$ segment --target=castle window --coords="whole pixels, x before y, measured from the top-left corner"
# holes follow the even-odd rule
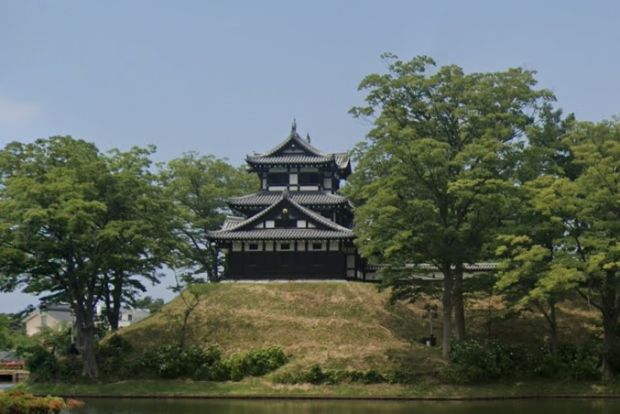
[[[300,173],[299,176],[298,180],[300,185],[304,186],[319,185],[321,182],[321,175],[318,173]]]
[[[259,246],[258,243],[249,243],[248,246],[248,250],[253,251],[259,250]]]
[[[291,250],[291,244],[287,242],[288,243],[281,243],[280,246],[280,250]]]
[[[289,182],[289,175],[286,173],[269,173],[267,177],[267,182],[269,186],[285,186],[290,183]]]
[[[297,221],[296,219],[287,218],[283,218],[275,220],[276,228],[296,228],[297,226]]]
[[[323,243],[321,242],[312,242],[311,245],[311,250],[322,250],[323,248]]]

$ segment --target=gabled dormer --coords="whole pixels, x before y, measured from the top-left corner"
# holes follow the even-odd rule
[[[289,197],[289,192],[284,190],[278,200],[268,207],[257,214],[245,220],[241,220],[237,217],[231,217],[235,222],[226,222],[223,228],[227,231],[245,231],[257,229],[313,229],[342,232],[340,231],[350,232],[349,228],[340,225],[318,213],[308,208],[304,207]]]
[[[341,179],[345,179],[351,172],[350,160],[347,153],[325,153],[316,148],[311,144],[309,135],[304,139],[298,134],[296,125],[294,121],[289,135],[286,139],[266,153],[250,155],[246,159],[250,170],[257,173],[261,181],[261,190],[266,191],[324,191],[333,193],[339,189]]]

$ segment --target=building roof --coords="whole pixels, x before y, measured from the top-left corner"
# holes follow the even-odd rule
[[[271,229],[257,229],[238,231],[226,231],[212,232],[211,237],[218,240],[301,240],[305,239],[310,240],[339,239],[353,239],[353,231],[340,231],[326,230],[307,228],[299,228],[281,229],[273,228]]]
[[[305,165],[328,164],[334,163],[339,169],[350,173],[350,158],[348,153],[324,153],[309,143],[310,138],[304,139],[297,133],[296,124],[294,121],[289,136],[276,146],[270,150],[264,153],[248,155],[245,160],[251,165],[305,164]]]
[[[349,203],[347,198],[333,193],[318,191],[295,191],[288,194],[289,198],[304,206],[309,205],[327,205],[331,206]],[[281,191],[262,191],[256,193],[229,199],[228,204],[233,207],[250,206],[268,206],[278,201],[282,195]]]
[[[303,206],[289,197],[288,191],[279,192],[279,197],[268,207],[247,219],[241,220],[237,217],[228,217],[221,230],[209,232],[209,236],[214,239],[219,240],[252,239],[346,239],[354,237],[353,231],[346,227],[342,226]],[[287,204],[299,211],[302,215],[324,228],[265,228],[257,229],[252,227],[258,222],[283,204]]]
[[[23,320],[27,321],[38,315],[44,313],[60,322],[72,322],[74,319],[72,311],[68,304],[50,304],[44,306],[40,309],[34,311]]]
[[[246,219],[245,217],[233,216],[226,216],[225,220],[222,226],[221,230],[228,230]]]
[[[20,361],[21,359],[15,352],[11,351],[0,351],[0,362],[15,361]]]
[[[431,264],[423,263],[421,264],[407,264],[401,269],[406,270],[410,270],[415,278],[422,279],[443,280],[443,276],[437,266]],[[465,274],[493,272],[496,271],[498,267],[498,263],[494,262],[478,262],[474,263],[467,263],[463,264],[463,270]],[[387,267],[386,265],[378,264],[366,264],[366,271],[379,271]],[[471,277],[466,275],[465,277]]]

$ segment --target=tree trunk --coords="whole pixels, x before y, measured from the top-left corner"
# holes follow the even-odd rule
[[[549,343],[550,352],[555,356],[558,352],[559,345],[557,324],[556,311],[556,305],[554,300],[550,299],[546,301],[535,301],[534,304],[535,308],[543,315],[548,325]]]
[[[603,316],[603,345],[601,355],[601,373],[604,380],[611,380],[613,377],[613,371],[610,362],[610,358],[615,345],[615,340],[617,320],[613,315],[605,314]]]
[[[112,307],[110,316],[109,321],[111,330],[114,331],[118,330],[119,326],[119,321],[121,317],[122,298],[123,292],[123,279],[124,275],[122,271],[117,271],[114,275],[113,283],[112,298]]]
[[[610,380],[613,376],[613,371],[610,363],[610,359],[615,345],[617,323],[619,314],[615,270],[606,271],[605,283],[601,291],[601,309],[604,335],[603,338],[603,344],[601,356],[601,372],[604,380]]]
[[[453,290],[454,296],[453,301],[455,322],[456,334],[456,339],[460,341],[465,339],[465,333],[466,335],[465,326],[464,301],[463,296],[463,264],[457,264],[454,274],[454,286]]]
[[[76,347],[80,354],[83,364],[82,375],[90,379],[97,379],[98,375],[98,369],[95,352],[95,329],[93,313],[79,309],[75,310],[76,318],[75,328],[76,330]]]
[[[104,315],[112,331],[118,330],[122,304],[123,284],[123,279],[124,275],[122,271],[115,271],[111,279],[107,276],[105,284],[105,293],[103,299],[104,299],[105,307]]]
[[[452,322],[453,292],[453,277],[450,265],[443,266],[443,273],[444,277],[443,284],[443,292],[442,303],[443,307],[442,324],[443,322],[442,331],[442,357],[446,360],[448,360],[451,349]]]
[[[559,344],[556,313],[556,308],[555,303],[550,303],[549,324],[550,343],[550,347],[552,355],[557,356],[559,349]]]

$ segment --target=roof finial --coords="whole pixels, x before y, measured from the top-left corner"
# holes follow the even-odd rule
[[[295,117],[292,124],[291,131],[292,133],[296,133],[297,123],[296,125],[296,121]]]
[[[306,139],[308,143],[311,143],[311,139],[309,133],[307,133]]]
[[[289,195],[288,189],[286,187],[282,192],[282,198],[284,199],[288,199]]]

